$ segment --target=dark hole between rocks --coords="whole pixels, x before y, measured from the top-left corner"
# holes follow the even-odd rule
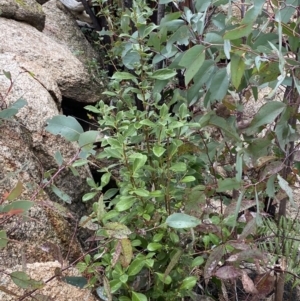
[[[88,105],[94,105],[97,103],[83,103],[67,97],[62,96],[62,100],[61,105],[63,115],[75,117],[82,127],[84,131],[93,130],[97,130],[97,125],[96,121],[97,119],[97,115],[87,111],[84,107]],[[90,164],[90,169],[95,182],[101,184],[101,177],[105,173],[97,171],[99,170]],[[102,192],[104,193],[108,190],[112,188],[118,188],[116,181],[112,177],[109,183],[104,187]],[[96,142],[95,145],[96,147],[100,147]],[[88,116],[92,116],[92,118]]]
[[[92,130],[96,130],[97,128],[97,116],[91,112],[87,111],[84,107],[88,105],[94,105],[97,103],[83,103],[67,97],[65,97],[63,95],[61,105],[63,115],[70,116],[76,118],[83,128],[84,131]]]

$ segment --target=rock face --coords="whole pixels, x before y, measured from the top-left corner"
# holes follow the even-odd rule
[[[63,281],[62,282],[59,278],[55,278],[48,282],[46,286],[37,292],[32,295],[38,299],[35,300],[72,301],[78,300],[87,301],[91,301],[98,300],[87,290],[82,290],[75,287]],[[49,262],[45,263],[39,263],[31,264],[27,265],[26,269],[26,273],[33,279],[37,281],[42,281],[44,282],[50,279],[55,273],[55,269],[60,268],[60,264],[57,262]],[[24,290],[22,291],[13,283],[7,275],[2,274],[0,277],[0,281],[1,285],[5,285],[5,287],[14,293],[20,296],[24,293]],[[11,301],[16,300],[16,297],[12,295],[4,294],[0,290],[1,301]],[[62,274],[62,276],[78,276],[78,273],[73,267]],[[7,269],[5,272],[8,274],[15,271],[22,271],[22,266],[17,266],[12,269]]]
[[[19,70],[15,70],[16,75],[20,70],[34,74],[35,80],[40,86],[51,92],[54,99],[59,104],[62,94],[66,97],[89,103],[98,100],[99,96],[95,94],[95,90],[100,89],[92,81],[84,65],[72,53],[67,47],[59,44],[44,34],[36,30],[27,24],[4,18],[0,18],[0,41],[7,41],[0,44],[0,53],[7,55],[11,53],[14,57],[12,64],[14,61]],[[2,65],[4,70],[6,65]]]
[[[99,58],[98,55],[85,38],[83,38],[83,34],[77,25],[76,21],[72,14],[68,11],[66,7],[62,5],[59,1],[55,0],[51,0],[43,5],[43,10],[47,16],[43,33],[61,45],[67,46],[70,51],[84,64],[89,64],[92,57],[93,58]]]
[[[66,141],[45,131],[46,120],[60,114],[61,99],[65,97],[86,103],[98,101],[102,86],[91,78],[84,63],[97,58],[95,53],[81,34],[73,18],[66,12],[57,8],[54,0],[45,4],[46,26],[44,32],[39,31],[45,27],[16,18],[16,4],[11,0],[0,0],[0,9],[7,12],[5,18],[0,15],[0,111],[20,99],[25,99],[27,103],[19,112],[15,118],[0,121],[0,204],[5,204],[4,198],[18,183],[22,183],[22,193],[17,199],[33,201],[34,205],[24,217],[16,214],[6,220],[0,213],[0,231],[5,230],[10,240],[6,248],[0,248],[1,270],[17,266],[45,262],[55,259],[52,254],[45,252],[43,245],[48,242],[56,245],[60,248],[63,258],[70,262],[79,258],[83,253],[79,240],[87,238],[88,233],[80,232],[77,228],[79,218],[89,211],[81,200],[83,194],[89,190],[85,180],[91,174],[86,167],[78,168],[78,175],[74,175],[70,170],[64,169],[54,181],[55,186],[70,196],[72,204],[64,204],[47,186],[43,190],[38,189],[48,170],[57,171],[59,167],[54,155],[59,151],[64,159],[64,163],[70,162],[79,151],[77,145]],[[53,300],[79,300],[75,297],[55,295]],[[69,24],[69,34],[64,36],[64,22]],[[18,5],[32,3],[28,0],[17,0]],[[0,300],[6,300],[1,292]],[[0,285],[5,285],[2,281],[0,276]],[[81,57],[75,54],[84,53]],[[54,8],[58,14],[53,13]]]
[[[40,31],[42,31],[44,27],[45,23],[45,15],[42,9],[42,6],[34,0],[0,0],[0,5],[1,17],[12,19],[30,24]]]

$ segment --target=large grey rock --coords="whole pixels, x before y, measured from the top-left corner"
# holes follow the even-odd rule
[[[7,248],[0,250],[0,257],[4,266],[9,267],[26,262],[48,261],[50,256],[41,251],[41,245],[49,240],[59,245],[66,256],[70,246],[71,250],[69,259],[73,260],[79,257],[82,251],[77,238],[70,242],[70,237],[76,237],[74,230],[75,223],[86,210],[81,200],[82,196],[88,189],[84,179],[89,175],[87,170],[83,169],[79,170],[79,176],[75,176],[69,171],[65,170],[55,180],[55,185],[70,196],[72,200],[72,205],[56,208],[56,202],[63,204],[48,187],[35,196],[39,185],[43,179],[45,171],[52,169],[57,170],[58,166],[54,158],[55,152],[60,151],[66,162],[70,161],[78,151],[77,146],[44,131],[45,123],[47,119],[59,114],[57,107],[50,94],[44,87],[29,74],[22,69],[14,59],[13,55],[0,53],[0,64],[6,71],[11,73],[13,83],[12,88],[9,80],[2,75],[0,79],[0,91],[7,106],[20,98],[26,99],[28,105],[23,108],[18,115],[16,120],[3,121],[0,125],[0,180],[0,195],[3,195],[14,187],[19,180],[23,183],[24,189],[21,199],[34,201],[35,205],[30,211],[27,219],[21,221],[17,218],[10,219],[5,225],[5,230],[9,232],[9,237],[20,243],[9,243]]]
[[[27,23],[31,25],[40,31],[42,31],[44,27],[45,23],[45,15],[42,9],[42,6],[34,0],[0,0],[0,6],[1,16],[6,18],[13,19]]]
[[[92,60],[99,60],[100,58],[98,53],[94,50],[86,39],[82,32],[78,26],[74,17],[68,9],[62,5],[59,1],[55,0],[51,0],[43,5],[43,10],[47,16],[45,26],[43,33],[58,43],[65,46],[82,62],[86,65],[90,64]]]
[[[6,42],[0,44],[0,53],[11,54],[15,63],[21,68],[23,72],[27,70],[35,75],[36,84],[42,87],[46,87],[47,91],[52,91],[56,98],[56,102],[60,102],[60,94],[78,101],[85,102],[94,102],[98,100],[102,87],[94,82],[88,73],[86,68],[82,62],[65,46],[56,42],[42,33],[37,31],[29,25],[12,20],[0,17],[0,40]],[[52,30],[63,31],[63,28],[57,27]],[[29,93],[28,89],[24,88]],[[97,95],[97,90],[100,93]]]

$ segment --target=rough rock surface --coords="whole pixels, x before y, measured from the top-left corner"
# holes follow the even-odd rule
[[[0,0],[0,5],[1,17],[12,19],[30,24],[32,26],[41,31],[43,30],[45,23],[45,15],[42,9],[42,6],[34,0]]]
[[[95,92],[97,87],[91,79],[84,64],[74,54],[77,48],[84,52],[87,46],[66,46],[68,40],[57,42],[54,38],[50,37],[28,24],[11,19],[0,17],[0,110],[10,105],[20,98],[26,99],[27,104],[14,118],[6,121],[0,120],[0,203],[3,204],[3,198],[20,181],[23,186],[22,193],[18,199],[34,201],[34,205],[27,214],[10,216],[8,220],[3,221],[7,216],[0,215],[0,230],[5,229],[10,240],[6,248],[0,250],[1,270],[19,265],[26,266],[31,263],[39,263],[54,260],[53,255],[44,251],[42,247],[47,242],[58,245],[61,250],[63,258],[71,262],[79,258],[82,254],[80,240],[87,238],[88,233],[77,231],[78,220],[87,210],[81,199],[83,194],[89,190],[85,180],[89,173],[88,169],[80,168],[78,176],[74,176],[70,170],[64,170],[55,180],[55,185],[71,197],[72,204],[64,204],[48,187],[39,192],[38,187],[43,179],[45,172],[51,169],[55,171],[59,168],[54,156],[58,150],[67,163],[78,153],[78,145],[66,141],[60,137],[54,136],[45,131],[46,121],[59,113],[62,96],[84,102],[93,102],[98,100],[99,95]],[[84,300],[85,296],[80,294],[73,296],[68,291],[66,295],[53,295],[53,300]],[[3,70],[11,74],[11,80],[4,75]],[[90,51],[88,59],[95,58]],[[8,0],[0,0],[0,3],[8,3]],[[55,29],[64,31],[64,27]],[[15,287],[13,292],[19,292]],[[0,294],[0,300],[5,300]],[[43,271],[39,269],[38,274]],[[74,286],[69,287],[74,290]]]
[[[64,282],[59,280],[58,278],[55,278],[50,281],[46,283],[44,287],[32,295],[40,298],[37,300],[58,301],[73,301],[77,300],[84,301],[93,301],[97,300],[91,293],[88,289],[80,289],[73,286]],[[26,273],[33,279],[37,281],[41,281],[45,282],[55,275],[55,269],[60,268],[60,264],[56,261],[57,262],[52,262],[38,263],[30,264],[26,266]],[[4,274],[0,274],[0,285],[21,297],[25,292],[16,286],[11,280],[9,276]],[[18,297],[10,295],[0,291],[0,301],[10,301],[17,300]],[[71,268],[63,272],[62,276],[80,276],[77,270],[73,268]],[[12,269],[8,269],[4,272],[8,274],[15,271],[23,271],[22,266],[17,266]]]
[[[54,40],[59,44],[67,46],[70,51],[82,62],[86,64],[90,63],[91,58],[99,59],[98,55],[88,42],[82,32],[79,28],[74,17],[59,1],[55,0],[51,0],[43,5],[43,9],[47,16],[45,26],[43,33]]]
[[[41,87],[45,87],[48,91],[53,92],[53,96],[58,103],[60,100],[60,94],[78,101],[85,102],[93,102],[98,100],[99,96],[95,93],[99,88],[91,79],[85,67],[70,51],[67,47],[62,45],[26,24],[9,19],[0,18],[0,40],[5,42],[0,44],[0,53],[9,54],[13,55],[13,62],[7,62],[7,64],[15,64],[24,71],[28,71],[34,74],[35,80],[39,83]],[[8,68],[4,65],[1,65],[3,69]]]

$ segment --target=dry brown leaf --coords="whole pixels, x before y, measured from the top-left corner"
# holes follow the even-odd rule
[[[250,277],[249,277],[245,271],[243,271],[242,276],[242,281],[243,287],[246,293],[254,294],[258,294],[258,291],[255,286],[253,282]]]

